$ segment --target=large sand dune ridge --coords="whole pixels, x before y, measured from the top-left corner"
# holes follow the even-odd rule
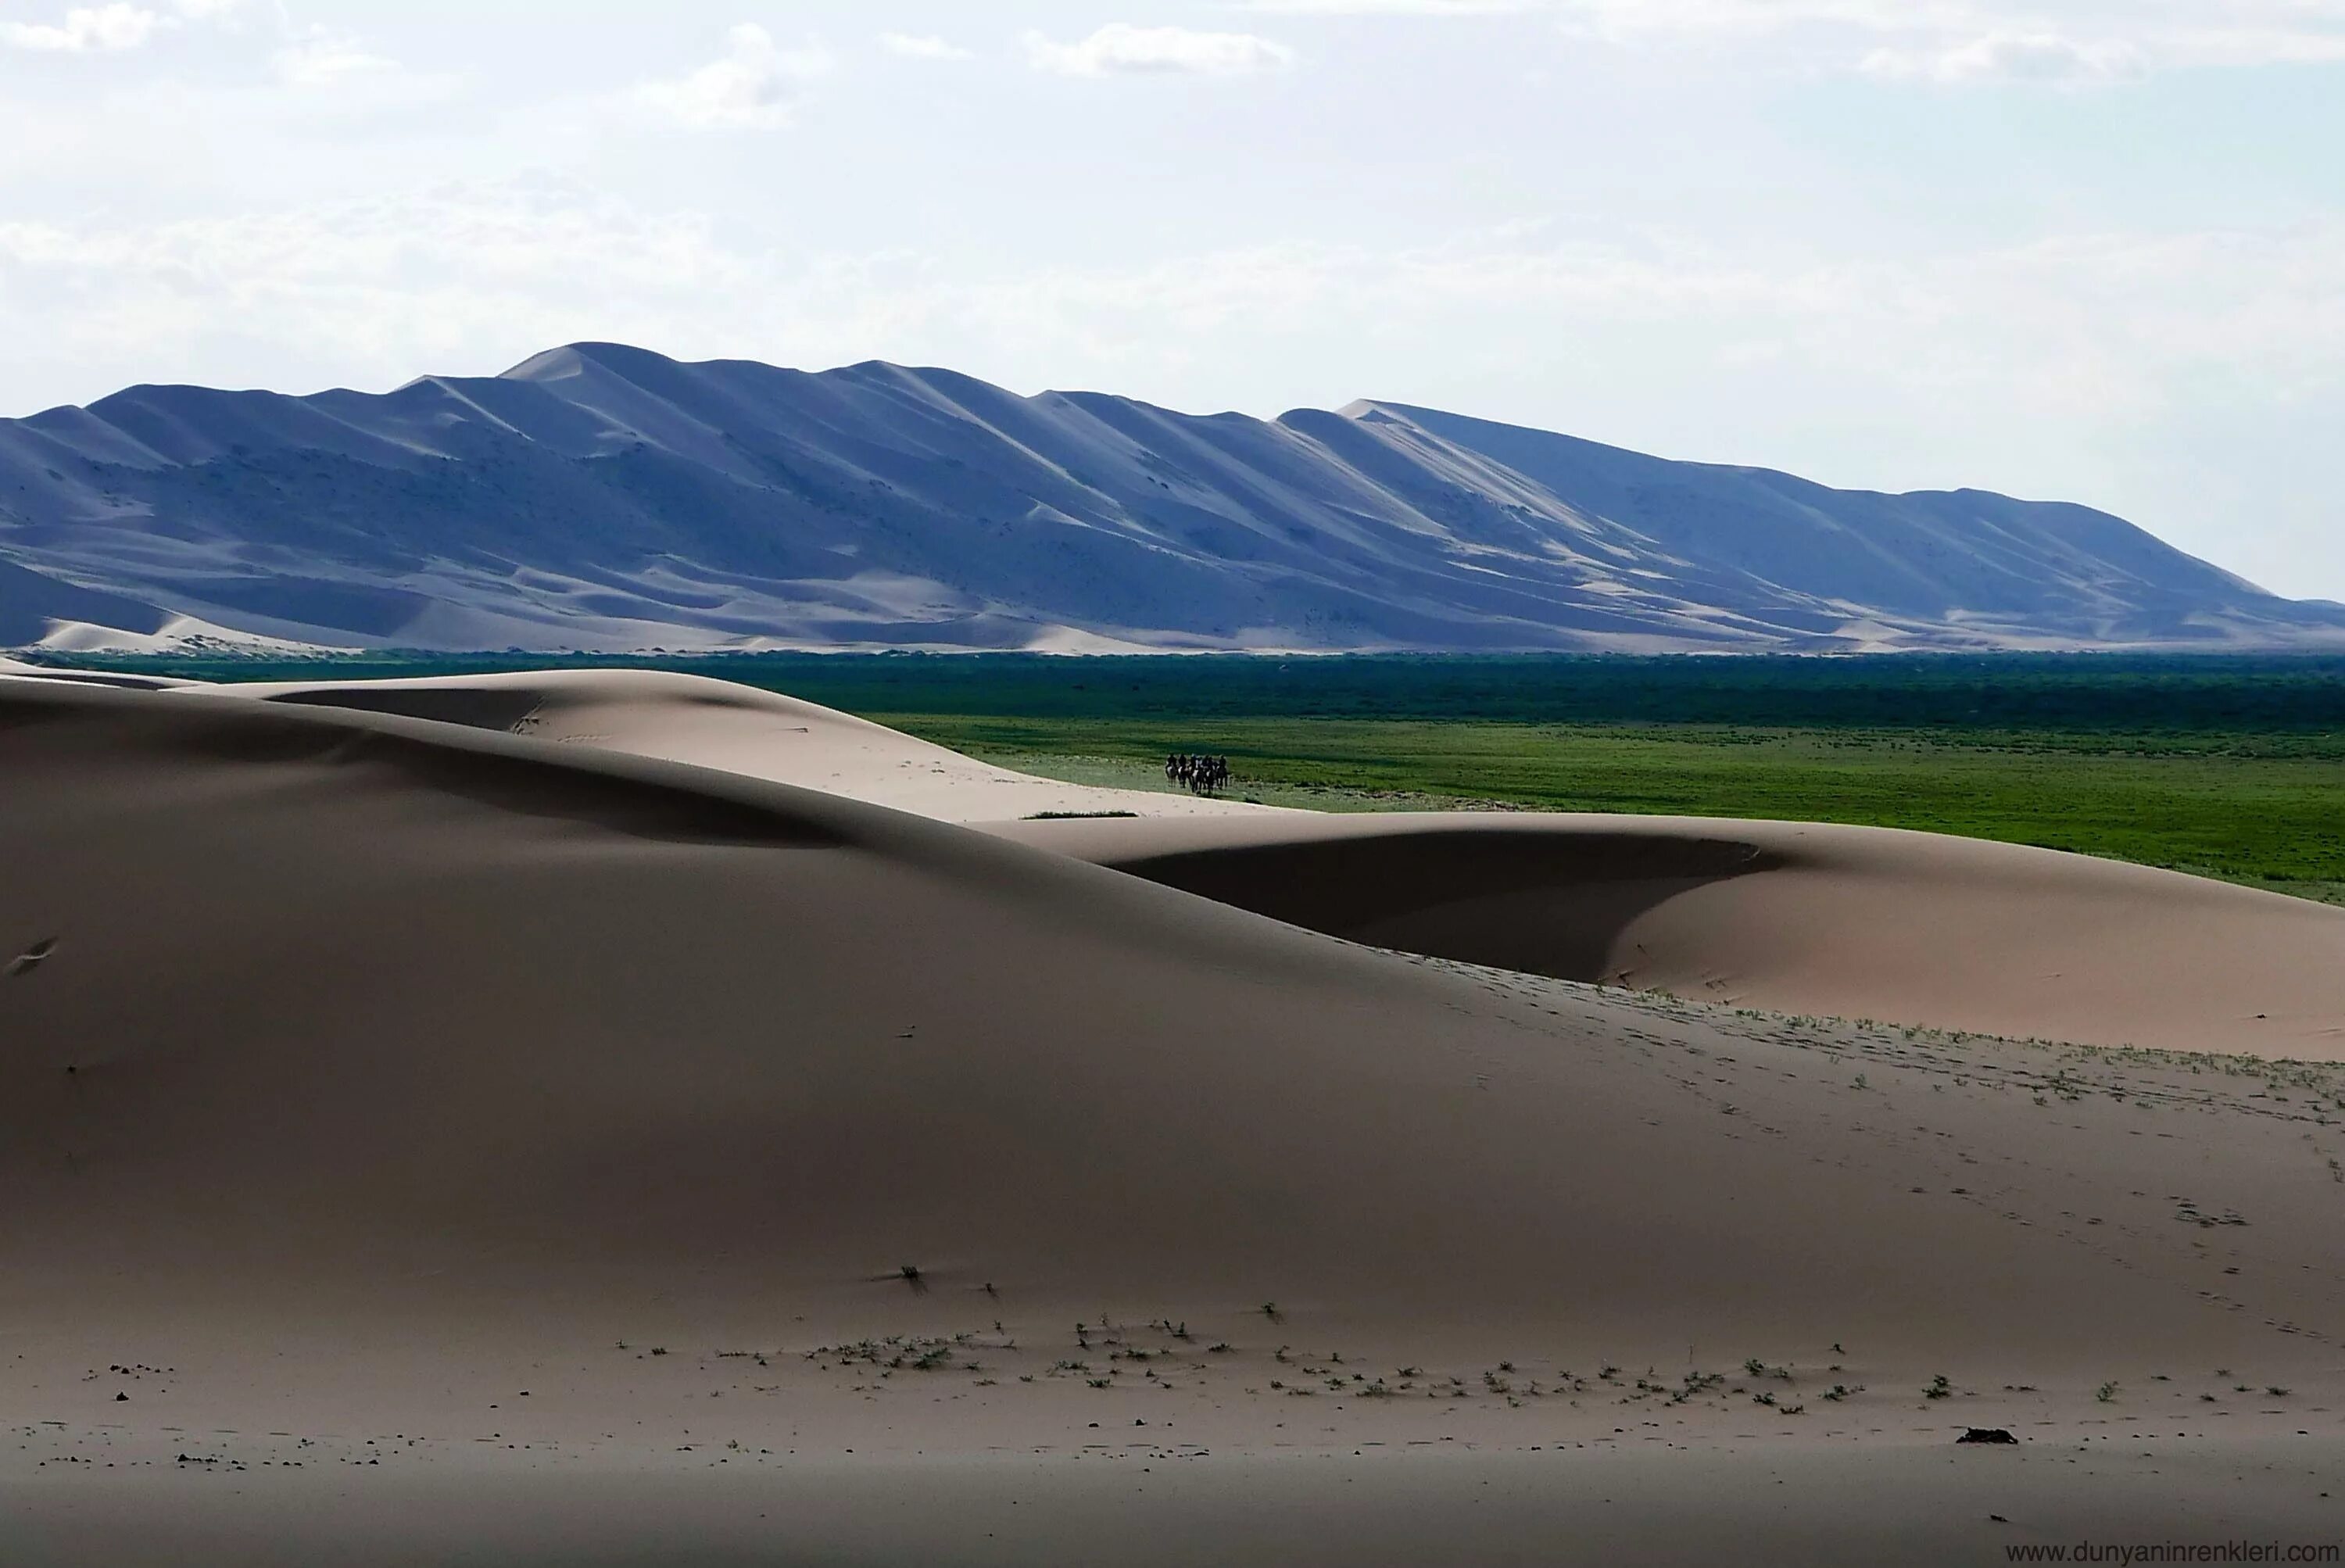
[[[2095,1520],[2217,1521],[2228,1476],[2253,1468],[2261,1525],[2320,1526],[2345,1400],[2340,1084],[2320,1067],[2263,1073],[1772,1019],[1368,948],[1013,839],[1073,830],[1103,860],[1187,832],[1324,845],[1283,814],[1200,822],[1031,823],[993,833],[717,768],[505,730],[544,705],[448,717],[0,678],[0,1396],[16,1451],[0,1457],[0,1502],[25,1539],[166,1562],[174,1518],[208,1540],[343,1541],[361,1522],[414,1562],[450,1554],[434,1531],[565,1515],[564,1486],[620,1505],[584,1558],[698,1543],[711,1559],[821,1554],[822,1506],[765,1520],[762,1503],[844,1465],[840,1498],[888,1474],[901,1518],[854,1526],[870,1562],[914,1540],[954,1561],[1225,1558],[1313,1495],[1279,1455],[1350,1465],[1445,1444],[1556,1464],[1558,1492],[1676,1517],[1652,1467],[1689,1455],[1745,1479],[1649,1541],[1720,1547],[1786,1522],[1754,1463],[1822,1503],[1869,1474],[1922,1476],[1882,1454],[2006,1424],[2034,1446],[1944,1483],[1953,1512],[1861,1503],[1806,1534],[1817,1561],[1890,1540],[1953,1561],[1993,1548],[1992,1510],[2040,1538]],[[1490,1561],[1621,1556],[1530,1489],[1467,1553]],[[1326,1524],[1295,1560],[1418,1561],[1426,1543],[1371,1508]],[[1220,1465],[1153,1542],[1119,1540],[1108,1499],[1145,1494],[1172,1465]],[[1686,889],[1635,917],[1766,879],[1716,830]],[[1466,1459],[1394,1484],[1437,1509],[1519,1475]],[[1021,1468],[934,1469],[1011,1453]]]
[[[1563,813],[1307,813],[1172,794],[1062,784],[993,767],[817,705],[704,677],[618,670],[234,687],[239,696],[431,718],[720,769],[966,823],[1356,942],[1574,980],[1623,984],[1731,1005],[2117,1046],[2345,1060],[2345,911],[2173,872],[2030,848],[1932,834],[1826,824]],[[1025,820],[1021,818],[1125,812],[1137,820]]]
[[[178,646],[584,649],[804,648],[1669,650],[2330,646],[2345,637],[2345,608],[2277,597],[2106,513],[1974,491],[1847,492],[1764,469],[1670,461],[1560,435],[1379,400],[1261,420],[1227,412],[1199,416],[1099,392],[1013,393],[948,370],[868,363],[811,374],[736,360],[688,364],[618,343],[578,343],[540,353],[497,377],[423,376],[381,396],[340,390],[305,397],[152,384],[0,424],[0,646],[148,652]],[[299,530],[267,519],[334,519]]]

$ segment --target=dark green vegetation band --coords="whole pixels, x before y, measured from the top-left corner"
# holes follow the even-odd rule
[[[1475,718],[1556,723],[1707,723],[1776,727],[1959,728],[2287,733],[2345,731],[2345,656],[1936,655],[1848,657],[1316,657],[1214,656],[1077,657],[1019,655],[734,655],[702,657],[450,656],[388,653],[334,658],[76,658],[76,664],[222,680],[398,677],[543,667],[657,667],[719,677],[854,711],[1112,718],[1163,715]]]

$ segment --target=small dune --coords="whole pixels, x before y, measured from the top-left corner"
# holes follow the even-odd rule
[[[1289,922],[1366,943],[1574,980],[1626,985],[1725,1005],[2106,1045],[2345,1060],[2345,910],[2154,869],[2031,848],[1893,830],[1820,824],[1576,814],[1317,815],[1156,823],[1036,822],[1001,832]]]

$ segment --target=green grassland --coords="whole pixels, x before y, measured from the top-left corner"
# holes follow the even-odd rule
[[[2019,842],[2159,865],[2345,903],[2345,657],[2297,656],[1951,656],[1851,658],[1383,657],[909,656],[783,655],[617,659],[380,655],[347,659],[117,660],[117,667],[229,680],[415,676],[540,666],[655,666],[742,681],[843,708],[1003,765],[1074,781],[1165,789],[1161,762],[1169,750],[1223,752],[1232,760],[1234,796],[1333,810],[1481,807],[1773,818],[1896,826]]]
[[[1481,801],[1542,809],[1771,818],[1894,826],[2025,843],[2170,867],[2345,902],[2345,737],[2026,735],[1676,726],[1560,727],[1471,721],[1213,718],[1181,727],[1160,720],[1074,720],[955,715],[872,714],[876,719],[995,762],[1076,781],[1162,787],[1162,757],[1173,748],[1226,753],[1236,776],[1231,793],[1268,802],[1343,809],[1434,808]]]

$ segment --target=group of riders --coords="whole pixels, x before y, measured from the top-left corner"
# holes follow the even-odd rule
[[[1186,754],[1172,754],[1166,759],[1165,772],[1168,780],[1186,785],[1193,793],[1212,794],[1231,779],[1231,771],[1226,757]]]

